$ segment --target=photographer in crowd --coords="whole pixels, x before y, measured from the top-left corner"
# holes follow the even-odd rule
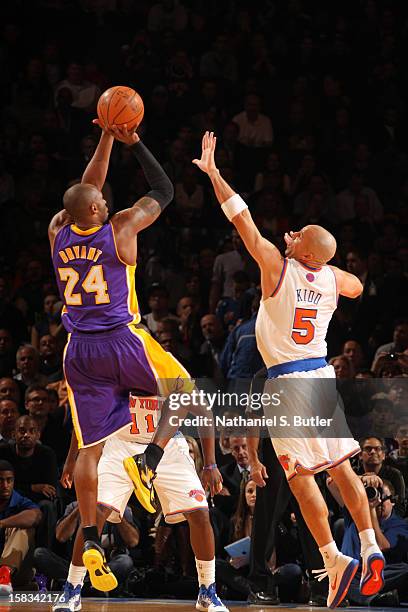
[[[403,476],[405,483],[408,483],[408,415],[406,415],[405,420],[399,422],[399,425],[395,437],[399,447],[392,452],[390,454],[393,466],[400,470]]]
[[[390,342],[379,346],[376,351],[372,368],[374,370],[375,363],[381,356],[390,356],[392,359],[401,354],[408,348],[408,321],[405,319],[399,319],[395,321],[393,333],[393,340]]]
[[[361,566],[351,583],[348,593],[349,600],[354,604],[368,606],[399,606],[399,600],[407,601],[408,591],[408,523],[397,514],[394,509],[396,501],[395,490],[392,484],[376,475],[360,477],[365,485],[369,503],[371,517],[377,543],[386,558],[386,564],[384,572],[384,586],[378,595],[369,597],[361,595],[359,587],[361,572]],[[360,547],[357,529],[344,505],[341,494],[330,476],[326,482],[330,491],[343,510],[345,518],[345,529],[341,552],[360,561]]]
[[[406,500],[406,489],[404,479],[399,469],[391,466],[384,463],[385,459],[385,443],[384,439],[374,436],[370,436],[360,440],[361,451],[361,465],[357,471],[358,474],[362,476],[363,483],[367,486],[368,481],[365,476],[377,475],[382,480],[386,480],[391,483],[397,499],[395,503],[395,511],[401,516],[405,516]]]

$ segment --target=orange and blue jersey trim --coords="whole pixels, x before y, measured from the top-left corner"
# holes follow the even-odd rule
[[[203,510],[208,511],[208,504],[205,498],[202,502],[197,502],[197,506],[188,508],[189,509],[183,509],[175,511],[165,514],[165,519],[173,517],[175,517],[178,515],[183,515],[191,513],[196,511]],[[205,504],[204,506],[204,502],[205,500]]]
[[[275,297],[278,293],[281,287],[286,273],[287,267],[287,261],[286,257],[283,261],[282,271],[281,272],[278,283],[275,289],[271,295],[271,298]]]
[[[306,264],[300,261],[299,260],[300,265],[306,269],[310,271],[315,271],[313,272],[321,271],[322,269],[322,267],[313,267]]]
[[[336,306],[337,306],[339,298],[339,293],[337,280],[336,275],[331,265],[329,268],[331,271],[333,275],[334,279],[336,295]]]
[[[105,502],[99,501],[98,499],[97,504],[107,508],[121,515],[121,514],[120,510],[113,506]]]
[[[268,368],[268,379],[272,379],[289,373],[311,371],[325,367],[328,365],[324,357],[315,357],[313,358],[296,360],[275,365]]]
[[[323,469],[328,470],[332,469],[336,467],[348,459],[355,455],[361,453],[361,447],[357,447],[336,461],[327,461],[316,465],[309,468],[304,466],[298,461],[296,462],[294,467],[295,471],[287,478],[288,481],[297,475],[301,475],[297,469],[299,467],[308,472],[308,475],[313,475],[318,471],[322,471]]]

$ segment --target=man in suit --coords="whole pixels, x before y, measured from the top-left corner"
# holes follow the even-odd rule
[[[223,479],[223,488],[220,494],[215,497],[216,506],[229,517],[234,513],[237,507],[241,483],[242,479],[248,480],[250,472],[250,468],[247,449],[247,441],[246,437],[240,436],[230,436],[230,443],[231,455],[233,460],[220,469]]]
[[[268,477],[265,487],[258,487],[254,515],[251,542],[250,565],[249,578],[253,585],[254,592],[248,598],[249,603],[263,605],[279,605],[276,588],[279,580],[279,576],[272,576],[268,565],[277,544],[277,531],[279,523],[290,507],[295,514],[303,558],[310,579],[313,569],[318,569],[321,565],[321,557],[315,541],[308,528],[303,518],[298,505],[290,489],[285,476],[266,430],[257,432],[253,427],[250,435],[259,438],[259,453],[260,459],[267,469]],[[309,605],[326,605],[326,593],[328,585],[326,580],[320,583],[315,580],[309,580],[310,594],[306,590],[303,594],[305,598],[309,595]],[[252,379],[251,393],[262,393],[264,389],[264,384],[267,374],[266,368],[261,368]],[[254,415],[249,407],[247,412],[248,418]],[[258,410],[257,417],[261,416]]]
[[[234,461],[221,468],[221,472],[223,479],[224,488],[226,488],[231,496],[239,496],[241,482],[242,478],[248,478],[250,471],[247,448],[247,442],[246,437],[232,436],[230,439],[231,454],[234,460]]]
[[[309,578],[312,578],[312,569],[318,569],[321,564],[320,554],[316,544],[303,518],[298,505],[291,492],[273,447],[269,438],[261,438],[260,443],[260,458],[267,469],[268,477],[265,488],[257,488],[257,497],[253,523],[249,578],[253,584],[257,586],[248,598],[248,602],[253,604],[276,605],[280,603],[276,593],[279,577],[272,575],[268,567],[268,563],[272,556],[277,543],[277,528],[283,516],[290,506],[295,514],[304,563],[306,567]],[[323,583],[319,583],[315,580],[310,580],[310,596],[307,588],[303,592],[303,597],[309,596],[309,605],[316,606],[325,605],[327,586],[327,578]]]

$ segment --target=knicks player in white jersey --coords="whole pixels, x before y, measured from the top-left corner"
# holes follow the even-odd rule
[[[215,551],[214,536],[209,516],[205,488],[209,489],[212,497],[221,487],[222,477],[214,465],[207,465],[203,472],[203,486],[196,472],[194,462],[190,456],[187,442],[181,433],[177,432],[166,445],[162,458],[158,465],[154,485],[166,522],[173,525],[187,519],[189,526],[191,546],[195,555],[199,587],[196,609],[205,612],[229,612],[217,595],[215,584]],[[159,420],[164,399],[131,395],[129,405],[131,416],[131,426],[121,430],[106,440],[98,467],[98,528],[101,529],[106,520],[113,523],[120,522],[130,497],[134,490],[134,484],[124,467],[123,461],[126,457],[144,453],[147,446],[152,440]],[[82,566],[83,535],[82,530],[78,528],[74,546],[71,567],[77,568],[78,574],[75,578],[75,588],[68,601],[59,601],[53,608],[54,612],[75,612],[80,609],[80,594],[86,571]],[[75,452],[71,447],[61,480],[64,487],[68,488],[72,486],[73,465],[75,458]],[[205,465],[206,457],[212,457],[214,452],[214,438],[205,437],[201,439]],[[98,584],[92,583],[101,590],[105,590],[104,583],[106,577],[101,574]]]
[[[335,255],[336,242],[333,236],[321,226],[310,225],[284,236],[287,247],[284,259],[277,248],[260,234],[245,203],[221,177],[214,160],[216,137],[207,131],[203,138],[201,159],[192,160],[211,180],[217,198],[228,219],[233,223],[249,252],[259,265],[261,273],[262,298],[256,325],[257,344],[268,371],[268,378],[335,378],[334,369],[326,364],[326,335],[329,322],[336,307],[338,294],[354,299],[362,293],[362,286],[357,277],[326,263]],[[351,468],[349,458],[360,451],[358,443],[350,438],[287,438],[271,439],[288,479],[290,487],[298,502],[305,520],[318,545],[326,567],[319,578],[329,576],[328,607],[334,608],[341,603],[359,566],[358,561],[341,554],[333,539],[328,520],[328,510],[313,475],[320,471],[329,470],[358,529],[361,541],[362,573],[360,590],[363,595],[372,595],[380,591],[384,583],[383,576],[384,558],[376,542],[367,499],[362,482]],[[251,471],[251,477],[260,487],[265,485],[266,469],[259,461],[257,453],[258,440],[248,437]]]

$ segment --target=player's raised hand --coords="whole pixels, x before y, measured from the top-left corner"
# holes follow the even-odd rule
[[[129,131],[126,124],[119,126],[115,125],[107,126],[102,123],[98,117],[91,122],[95,125],[97,125],[104,131],[112,136],[117,140],[125,144],[132,145],[138,142],[140,139],[136,131]]]
[[[300,235],[300,232],[296,232],[290,231],[288,234],[287,231],[284,235],[284,239],[287,246],[289,246],[293,243],[294,239]]]
[[[200,159],[194,159],[192,162],[200,168],[205,173],[209,174],[213,171],[216,171],[217,169],[215,162],[214,155],[216,144],[216,138],[213,132],[206,131],[203,137],[202,142],[202,153]]]
[[[131,145],[135,144],[135,143],[139,142],[140,138],[135,130],[129,131],[126,123],[122,126],[118,126],[114,125],[110,126],[108,131],[113,135],[115,139],[126,144]]]
[[[258,487],[263,487],[267,484],[265,481],[268,477],[267,471],[265,467],[259,460],[254,460],[256,461],[251,461],[250,479],[254,481]]]
[[[202,483],[205,490],[209,489],[211,497],[219,493],[222,489],[222,478],[221,474],[217,468],[210,469],[204,469],[202,475]]]

